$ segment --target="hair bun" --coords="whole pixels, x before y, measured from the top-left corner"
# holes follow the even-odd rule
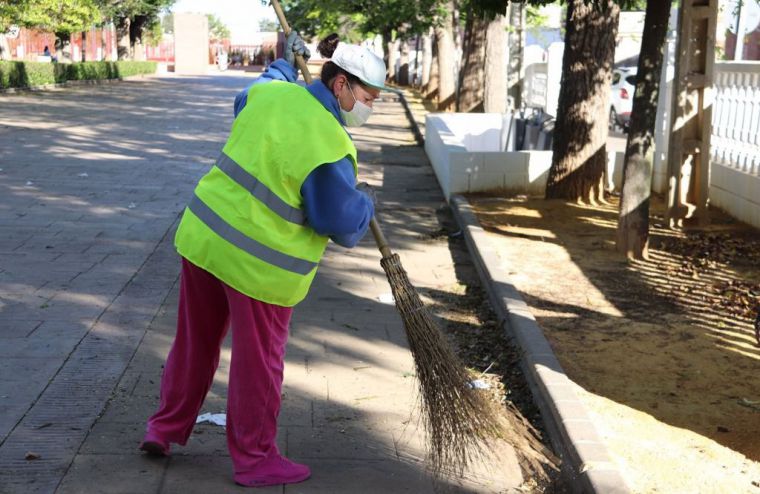
[[[317,47],[317,51],[325,58],[331,58],[340,41],[337,33],[332,33],[325,38],[320,41]]]

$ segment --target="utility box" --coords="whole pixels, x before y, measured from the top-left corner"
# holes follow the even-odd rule
[[[185,13],[174,13],[175,74],[206,74],[209,66],[209,53],[208,20],[205,14]]]

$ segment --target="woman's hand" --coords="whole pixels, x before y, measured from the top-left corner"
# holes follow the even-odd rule
[[[294,29],[288,36],[286,42],[286,46],[284,54],[284,57],[287,62],[298,70],[295,60],[295,55],[301,55],[306,62],[310,57],[310,52],[305,43],[298,33]]]

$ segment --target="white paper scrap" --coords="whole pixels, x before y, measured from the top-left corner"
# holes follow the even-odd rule
[[[205,413],[198,416],[196,420],[196,424],[206,422],[224,427],[226,427],[226,413],[216,413],[218,414],[210,413]]]
[[[488,383],[480,379],[477,379],[470,382],[470,387],[476,389],[490,389],[491,385]]]

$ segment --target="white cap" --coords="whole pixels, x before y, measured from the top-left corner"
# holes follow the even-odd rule
[[[384,85],[386,73],[386,68],[383,60],[367,48],[363,46],[343,43],[341,41],[336,48],[330,60],[351,74],[359,78],[361,82],[371,87],[378,89],[385,89]]]

